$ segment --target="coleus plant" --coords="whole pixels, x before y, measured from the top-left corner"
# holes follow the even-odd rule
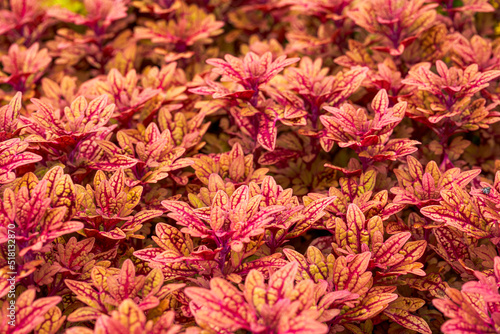
[[[347,14],[357,25],[376,35],[382,45],[376,49],[387,52],[394,56],[398,56],[402,54],[406,47],[411,43],[425,30],[433,24],[437,12],[433,9],[438,6],[435,4],[425,4],[424,0],[407,1],[403,0],[369,0]]]
[[[62,325],[65,319],[57,305],[61,301],[61,297],[56,296],[41,298],[36,298],[36,289],[32,288],[25,291],[18,297],[15,306],[15,312],[18,317],[17,327],[9,324],[9,317],[10,311],[7,303],[4,303],[0,313],[2,321],[1,325],[2,332],[11,334],[16,333],[21,333],[25,334],[30,333],[34,330],[46,329],[51,333],[55,333]]]
[[[43,261],[37,259],[38,254],[42,254],[50,250],[52,241],[62,236],[81,230],[84,225],[80,222],[72,220],[76,213],[77,197],[74,185],[69,175],[63,173],[62,168],[56,166],[47,172],[40,181],[33,173],[27,173],[21,178],[16,180],[14,188],[5,188],[0,208],[1,219],[0,238],[2,253],[0,260],[3,268],[10,268],[11,262],[15,259],[17,271],[9,270],[13,273],[15,280],[14,285],[22,282],[23,278],[27,282],[33,282],[33,274]],[[2,287],[0,294],[4,297],[9,291],[10,285],[5,284],[8,277],[2,277],[0,283]],[[12,244],[12,239],[16,240],[14,248],[7,246]]]
[[[124,76],[116,69],[112,69],[104,81],[103,77],[90,80],[80,87],[79,94],[83,95],[89,98],[95,98],[104,94],[107,95],[111,102],[116,105],[113,117],[124,123],[128,122],[132,116],[150,100],[158,94],[159,90],[147,87],[143,89],[137,85],[139,79],[135,70],[131,70]]]
[[[494,70],[483,72],[479,72],[477,64],[473,64],[462,70],[454,67],[448,68],[443,61],[439,60],[435,63],[438,75],[430,71],[431,63],[423,63],[416,66],[409,72],[409,77],[401,82],[407,85],[415,87],[419,94],[412,95],[419,101],[419,105],[424,106],[415,108],[414,104],[410,102],[410,112],[418,120],[431,125],[440,136],[447,138],[458,129],[470,130],[488,126],[490,117],[488,109],[484,110],[485,99],[472,100],[473,95],[487,87],[491,81],[500,76],[500,71]],[[434,124],[447,119],[451,119],[453,126],[450,130],[447,122],[442,130]]]
[[[498,103],[497,101],[486,104],[485,98],[476,98],[477,93],[489,86],[489,82],[500,76],[500,71],[495,70],[480,72],[477,64],[472,64],[463,70],[455,67],[448,68],[443,61],[439,60],[435,63],[438,75],[430,71],[431,63],[421,63],[410,70],[407,78],[401,82],[411,87],[412,94],[407,99],[409,103],[409,116],[429,127],[439,136],[439,145],[443,152],[443,163],[449,167],[451,145],[449,141],[450,137],[458,133],[472,131],[482,128],[488,128],[490,124],[497,122],[499,118],[498,112],[492,110]]]
[[[96,319],[104,321],[108,318],[103,315],[113,316],[113,310],[121,310],[125,305],[140,312],[153,309],[159,306],[161,301],[177,289],[182,288],[184,284],[163,285],[164,281],[164,277],[160,269],[154,269],[146,276],[140,275],[136,276],[134,264],[129,258],[123,264],[120,270],[113,268],[107,268],[96,266],[92,269],[91,274],[92,284],[71,280],[65,280],[66,286],[75,293],[77,299],[88,306],[80,307],[68,316],[68,321],[75,322],[81,322]],[[159,321],[165,321],[160,317]]]
[[[208,187],[209,194],[209,206],[205,206],[198,198],[193,198],[192,201],[202,206],[195,211],[188,204],[174,201],[163,201],[162,205],[170,211],[170,216],[176,220],[180,225],[185,226],[181,231],[195,238],[202,238],[214,244],[214,249],[201,245],[198,251],[191,254],[193,262],[201,261],[207,262],[209,272],[215,270],[225,273],[229,270],[233,271],[242,265],[242,261],[256,251],[259,243],[258,237],[264,235],[264,229],[273,219],[272,215],[282,210],[282,206],[276,205],[260,208],[261,196],[250,196],[248,186],[242,186],[232,191],[230,197],[225,190],[222,180],[214,175]],[[178,250],[157,251],[155,257],[151,257],[149,250],[144,250],[147,258],[155,262],[168,264],[174,262],[186,261],[190,258],[184,259],[183,254]],[[258,266],[261,259],[256,263],[246,264],[252,266]],[[141,257],[143,251],[138,251],[135,256]],[[226,266],[228,259],[232,260]],[[216,189],[222,185],[223,189]]]
[[[323,63],[320,57],[313,62],[311,58],[306,57],[301,59],[298,68],[287,68],[285,71],[285,77],[289,83],[291,90],[297,93],[299,97],[303,100],[304,109],[310,110],[311,115],[309,115],[313,129],[317,129],[317,122],[323,105],[336,106],[343,102],[358,89],[364,79],[369,68],[363,67],[354,67],[346,72],[339,72],[336,76],[328,75],[328,68],[322,68]]]
[[[340,188],[332,187],[328,190],[328,195],[332,197],[336,197],[332,204],[328,206],[327,211],[331,212],[333,216],[324,216],[328,219],[338,217],[346,217],[348,207],[351,203],[356,205],[368,218],[375,216],[379,216],[385,220],[405,208],[405,205],[394,201],[390,202],[387,190],[383,190],[375,193],[376,182],[378,173],[375,169],[370,169],[360,175],[355,174],[346,176],[339,179]],[[304,199],[305,202],[326,196],[323,194],[309,193]],[[327,222],[325,226],[329,226]]]
[[[390,108],[387,93],[383,88],[373,99],[371,105],[374,113],[371,115],[361,108],[357,109],[353,106],[349,104],[344,104],[340,108],[328,107],[323,107],[333,115],[321,116],[320,119],[325,128],[323,138],[337,143],[341,147],[349,147],[355,150],[364,165],[368,165],[374,162],[386,160],[395,160],[401,157],[411,154],[418,149],[414,146],[421,143],[417,141],[406,139],[389,139],[394,129],[401,121],[404,117],[407,106],[405,102],[401,102]],[[331,145],[326,142],[322,142],[323,148],[327,151],[331,149]]]
[[[26,126],[23,132],[26,136],[27,141],[39,145],[38,151],[42,152],[47,159],[60,159],[66,163],[73,157],[74,152],[79,144],[93,135],[104,131],[107,124],[113,113],[115,106],[114,104],[108,104],[108,98],[103,95],[89,102],[82,96],[77,97],[70,105],[65,107],[63,113],[58,107],[57,109],[37,99],[31,100],[37,111],[29,118],[21,116],[20,119]],[[70,160],[69,163],[75,167],[75,162]]]
[[[341,307],[341,312],[333,319],[328,322],[334,331],[341,331],[344,327],[353,332],[362,330],[356,323],[373,317],[382,312],[393,321],[409,329],[422,333],[431,333],[429,326],[423,319],[410,313],[423,306],[422,299],[398,297],[394,292],[396,287],[374,285],[372,274],[368,269],[370,261],[370,252],[365,252],[354,255],[336,257],[332,254],[325,256],[317,247],[311,246],[307,249],[306,256],[286,248],[285,253],[289,261],[297,261],[299,265],[298,275],[300,280],[311,280],[319,284],[324,283],[326,291],[337,293],[341,291],[345,291],[351,294],[342,301],[333,303],[336,307]]]
[[[455,30],[468,32],[470,31],[474,31],[474,17],[470,13],[483,12],[491,12],[495,11],[495,7],[487,1],[483,0],[469,0],[454,4],[441,0],[434,0],[442,9],[447,15],[443,15],[443,20],[447,25],[452,26]]]
[[[404,275],[410,273],[421,276],[425,276],[425,272],[421,268],[424,266],[420,263],[415,263],[424,253],[426,246],[426,242],[422,240],[407,242],[412,235],[408,232],[403,232],[395,234],[386,240],[384,240],[384,228],[381,216],[374,216],[367,221],[363,213],[356,204],[350,204],[347,210],[345,220],[337,218],[335,222],[335,241],[333,245],[334,251],[338,254],[358,254],[365,251],[370,251],[372,255],[370,262],[369,268],[376,267],[382,270],[377,273],[383,276],[395,276]]]
[[[2,206],[3,243],[7,243],[7,227],[13,223],[19,230],[16,234],[16,238],[19,238],[20,255],[22,256],[30,252],[37,252],[43,250],[51,241],[62,235],[82,229],[82,223],[70,220],[76,214],[77,196],[74,185],[69,175],[63,173],[62,168],[56,166],[47,172],[40,181],[33,173],[27,173],[18,181],[13,189],[8,188],[4,190]]]
[[[295,285],[294,281],[298,268],[297,262],[292,262],[272,274],[266,286],[263,274],[256,270],[251,270],[245,281],[243,293],[222,278],[213,278],[210,282],[210,290],[194,287],[189,287],[184,290],[191,299],[190,308],[198,322],[204,324],[209,329],[218,329],[223,333],[230,333],[242,329],[256,333],[328,333],[328,327],[317,320],[327,321],[340,313],[340,309],[328,309],[336,300],[347,299],[351,294],[347,291],[336,291],[325,294],[318,300],[314,293],[325,288],[315,285],[312,280],[303,280]]]
[[[189,6],[183,2],[178,2],[176,7],[165,8],[169,11],[173,11],[173,18],[167,20],[148,20],[144,22],[143,26],[138,26],[135,30],[135,38],[140,39],[146,39],[157,45],[154,52],[165,57],[165,62],[170,62],[179,59],[192,57],[199,48],[204,44],[208,44],[213,40],[210,38],[221,34],[225,22],[217,21],[213,14],[208,14],[201,8],[193,4]]]
[[[464,284],[461,291],[450,287],[446,291],[446,298],[436,299],[432,303],[450,319],[445,322],[441,328],[444,334],[452,333],[466,329],[473,332],[494,333],[500,331],[500,325],[498,319],[498,303],[500,300],[498,290],[498,285],[500,281],[500,258],[495,256],[494,263],[493,273],[486,274],[481,272],[474,272],[478,281],[470,281]]]
[[[195,161],[192,166],[195,171],[197,177],[203,184],[207,185],[211,174],[219,174],[224,181],[230,180],[237,185],[243,184],[251,182],[261,183],[269,168],[260,168],[255,171],[254,164],[254,159],[252,154],[244,155],[243,149],[239,143],[236,143],[233,147],[230,152],[223,153],[217,156],[212,157],[205,155],[201,155],[193,160]]]
[[[14,138],[2,142],[0,145],[0,156],[2,160],[0,167],[0,184],[10,183],[15,180],[16,176],[13,170],[23,165],[30,164],[42,160],[42,157],[31,152],[25,152],[29,145],[27,141],[22,141],[18,138]]]
[[[210,334],[223,333],[337,333],[341,334],[430,333],[482,334],[499,332],[500,186],[499,110],[500,106],[500,33],[499,0],[430,1],[416,0],[275,0],[271,1],[101,0],[1,0],[0,5],[0,161],[0,332],[13,334],[162,333]]]
[[[174,318],[174,313],[171,311],[166,313],[155,323],[152,321],[147,319],[143,311],[130,299],[127,299],[121,303],[117,310],[113,311],[110,316],[103,315],[98,318],[94,330],[84,327],[73,327],[67,330],[67,334],[86,334],[104,332],[118,331],[122,333],[136,334],[145,332],[158,334],[163,333],[173,334],[180,333],[181,326],[173,324]]]
[[[187,158],[181,158],[186,150],[185,148],[177,145],[168,128],[164,129],[161,133],[156,123],[150,123],[147,128],[130,129],[120,130],[117,134],[119,146],[108,140],[97,142],[103,152],[99,160],[92,165],[93,169],[108,171],[114,171],[117,167],[130,168],[128,174],[132,179],[134,184],[140,184],[155,183],[171,175],[177,183],[184,183],[188,182],[185,178],[172,175],[168,172],[183,168],[192,165],[194,160]]]
[[[41,89],[43,93],[40,99],[42,101],[46,104],[56,108],[64,109],[65,107],[69,107],[71,103],[75,100],[76,95],[76,78],[65,75],[61,79],[56,82],[48,78],[43,78],[41,81]]]
[[[22,107],[21,100],[22,92],[17,92],[15,96],[11,100],[8,104],[0,108],[0,138],[2,142],[17,136],[20,131],[19,122],[20,111]]]
[[[135,252],[135,256],[150,262],[150,266],[159,267],[171,275],[182,274],[183,268],[187,266],[185,275],[192,276],[193,272],[207,271],[206,276],[216,271],[220,275],[230,275],[234,279],[247,274],[250,269],[272,267],[282,265],[279,254],[275,254],[274,250],[286,242],[286,239],[303,234],[322,216],[324,208],[334,199],[330,198],[321,199],[304,208],[298,205],[297,199],[291,196],[291,190],[283,191],[270,176],[263,180],[261,187],[254,183],[236,188],[232,182],[225,183],[217,174],[211,174],[207,188],[201,188],[199,196],[193,195],[189,197],[194,209],[186,203],[174,201],[163,201],[162,205],[170,211],[169,216],[177,221],[178,225],[185,226],[180,230],[167,225],[157,225],[156,231],[158,235],[154,240],[161,248],[146,249]],[[253,261],[248,261],[264,242],[273,251],[269,255]],[[195,249],[192,238],[200,244]],[[189,235],[184,237],[182,233]]]
[[[264,100],[260,93],[263,88],[280,72],[286,67],[297,62],[299,58],[288,58],[283,55],[273,60],[271,52],[267,52],[261,56],[249,51],[245,56],[243,60],[228,54],[224,59],[208,59],[207,63],[214,66],[213,73],[221,76],[221,81],[232,83],[233,87],[227,88],[220,84],[215,82],[208,78],[206,82],[209,86],[199,87],[189,91],[204,95],[210,94],[215,98],[227,98],[239,104],[236,99],[241,99],[246,102],[243,108],[234,107],[229,111],[236,122],[245,129],[252,139],[268,150],[274,150],[277,134],[276,124],[277,120],[282,120],[286,125],[286,120],[299,118],[305,115],[302,110],[292,105],[288,106],[278,105],[269,100]]]
[[[78,213],[79,218],[85,221],[88,227],[84,229],[85,235],[89,237],[97,237],[98,241],[105,243],[102,239],[120,240],[130,238],[142,238],[141,236],[134,234],[142,228],[144,222],[162,215],[164,211],[158,210],[142,210],[134,215],[131,214],[140,201],[143,190],[142,186],[127,187],[124,169],[120,169],[107,179],[103,171],[98,171],[94,177],[93,188],[90,184],[85,188],[78,185],[76,189],[77,193],[81,200],[80,209]]]
[[[159,92],[149,101],[148,101],[141,112],[141,119],[145,119],[144,122],[146,123],[155,116],[160,108],[165,111],[172,112],[179,109],[183,105],[180,103],[187,99],[187,95],[185,94],[187,81],[185,76],[185,72],[180,68],[178,68],[176,62],[173,62],[160,68],[156,67],[150,67],[146,68],[141,79],[142,86],[146,89],[155,90]],[[186,116],[182,113],[178,113],[179,116]]]
[[[467,233],[469,237],[478,239],[493,236],[495,233],[497,223],[498,225],[497,215],[493,209],[486,204],[486,200],[478,196],[472,196],[454,182],[450,190],[442,190],[441,194],[443,198],[438,205],[432,205],[424,207],[420,210],[423,215],[440,224],[436,226],[450,226]]]
[[[470,40],[461,35],[456,35],[456,41],[452,47],[453,49],[453,61],[460,67],[465,68],[473,64],[477,64],[479,70],[482,71],[494,70],[500,67],[500,63],[499,65],[500,60],[498,57],[498,51],[496,51],[497,46],[492,44],[491,40],[489,40],[478,35],[474,35]]]
[[[34,86],[43,74],[44,70],[48,67],[52,60],[48,53],[47,49],[40,49],[38,43],[36,43],[28,48],[14,44],[10,47],[7,55],[3,55],[0,60],[3,66],[3,70],[0,74],[0,82],[12,86],[13,89],[25,93],[32,94]]]
[[[14,0],[2,2],[0,25],[0,34],[8,39],[10,43],[14,43],[18,40],[22,39],[26,39],[26,45],[30,45],[38,41],[46,29],[55,23],[55,22],[48,17],[46,10],[40,1],[34,0],[22,0],[20,1]]]
[[[391,192],[396,195],[393,202],[401,204],[410,204],[415,205],[420,208],[425,207],[431,204],[436,204],[442,199],[441,191],[452,188],[454,183],[460,187],[465,187],[475,178],[480,174],[481,170],[479,169],[461,172],[459,168],[453,168],[449,169],[444,173],[441,172],[435,161],[430,161],[424,168],[420,162],[412,156],[407,156],[407,167],[394,170],[398,181],[398,186],[391,188]]]
[[[80,62],[84,62],[94,68],[98,69],[98,73],[104,74],[106,65],[118,51],[126,48],[116,44],[114,39],[120,37],[122,33],[129,36],[132,32],[128,31],[123,32],[124,27],[122,23],[130,19],[127,16],[127,10],[128,0],[105,0],[99,3],[91,0],[83,1],[84,8],[78,13],[62,6],[51,6],[47,12],[49,16],[66,23],[80,26],[79,29],[74,29],[63,27],[57,30],[57,36],[49,44],[53,53],[58,54],[58,58],[59,64],[68,64],[72,65]],[[66,51],[66,45],[73,46]]]

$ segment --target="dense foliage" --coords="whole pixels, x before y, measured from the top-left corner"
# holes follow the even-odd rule
[[[0,333],[16,334],[167,333],[205,334],[448,333],[500,333],[500,2],[496,0],[50,0],[0,0]]]

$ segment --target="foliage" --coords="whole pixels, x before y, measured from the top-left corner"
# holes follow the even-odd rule
[[[222,0],[0,0],[0,174],[0,333],[50,334],[139,333],[195,334],[376,333],[439,333],[476,334],[500,332],[500,29],[499,0],[270,0],[248,1]]]

